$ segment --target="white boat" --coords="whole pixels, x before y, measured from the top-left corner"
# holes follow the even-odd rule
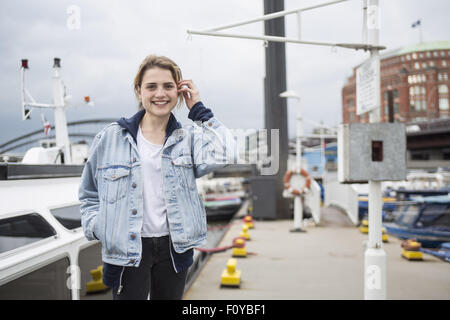
[[[60,59],[55,58],[53,69],[53,104],[37,103],[24,86],[24,74],[28,66],[28,60],[22,60],[22,115],[25,120],[34,108],[49,108],[54,109],[56,140],[52,145],[35,147],[28,150],[21,163],[0,163],[0,300],[13,299],[81,299],[88,298],[86,284],[93,280],[90,272],[102,265],[101,254],[101,244],[97,241],[87,241],[82,231],[78,195],[83,160],[86,156],[86,146],[80,154],[84,157],[76,157],[76,149],[69,143],[65,111],[69,98],[59,74]]]
[[[79,210],[79,202],[77,198],[77,191],[80,180],[79,176],[68,178],[11,180],[0,181],[0,200],[2,204],[0,208],[0,300],[15,299],[77,299],[89,298],[86,289],[86,284],[93,280],[90,271],[102,265],[101,254],[101,244],[97,241],[87,241],[82,231]]]

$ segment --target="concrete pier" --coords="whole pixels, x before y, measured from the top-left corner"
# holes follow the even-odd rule
[[[321,224],[316,226],[311,223],[305,225],[306,233],[292,233],[288,231],[293,228],[293,220],[255,221],[255,229],[249,230],[252,238],[246,245],[247,252],[253,253],[244,258],[238,258],[237,269],[242,271],[241,285],[240,289],[230,288],[220,288],[220,278],[228,260],[231,256],[231,250],[213,255],[206,264],[195,281],[182,298],[186,300],[230,299],[234,300],[323,299],[364,299],[364,286],[363,281],[365,243],[368,239],[367,235],[361,234],[345,215],[335,208],[322,208]],[[450,264],[425,253],[423,261],[409,261],[401,257],[401,240],[389,235],[389,242],[383,244],[387,257],[387,299],[450,299]],[[238,237],[242,228],[242,223],[236,223],[230,228],[218,246],[230,245],[233,238]]]

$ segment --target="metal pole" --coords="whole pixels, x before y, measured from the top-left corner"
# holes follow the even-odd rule
[[[226,37],[246,39],[261,40],[270,42],[293,43],[313,45],[323,46],[338,47],[360,50],[369,50],[373,48],[369,45],[356,43],[332,43],[324,42],[302,41],[297,39],[291,38],[287,38],[280,36],[268,36],[242,35],[230,33],[222,33],[210,31],[205,31],[187,30],[187,34],[205,35],[209,36],[222,37]],[[386,47],[382,46],[378,46],[377,49],[385,49]]]
[[[277,147],[272,145],[272,139],[268,139],[267,144],[271,154],[273,161],[278,161],[278,172],[273,177],[276,181],[276,193],[277,197],[276,210],[276,218],[281,219],[289,217],[288,199],[283,198],[282,194],[284,189],[284,175],[287,170],[288,152],[288,133],[287,110],[287,104],[286,100],[279,97],[280,92],[286,91],[286,63],[285,44],[270,42],[265,49],[265,71],[266,75],[264,92],[265,90],[265,127],[268,129],[279,129],[279,139],[278,143],[279,151],[279,159],[274,159],[274,151]],[[273,20],[266,20],[264,23],[264,30],[266,35],[271,36],[284,37],[285,31],[284,16]],[[264,13],[267,14],[284,10],[284,1],[278,0],[264,0]]]
[[[299,173],[301,169],[301,164],[302,158],[301,153],[302,127],[301,104],[300,97],[296,97],[297,103],[297,120],[296,129],[297,133],[296,142],[296,169]],[[302,196],[295,196],[294,201],[294,229],[290,232],[304,232],[303,228],[303,213]]]
[[[386,299],[386,254],[382,246],[382,190],[380,181],[369,181],[369,197],[368,201],[369,231],[369,239],[367,248],[365,252],[364,297],[367,300],[382,300]],[[378,0],[369,0],[368,15],[368,19],[369,43],[376,46],[379,44],[379,21],[380,17]],[[380,121],[380,97],[378,94],[377,99],[377,108],[370,112],[369,119],[372,124]],[[379,53],[377,48],[371,50],[371,58],[379,58]],[[380,70],[378,70],[378,75],[380,74]]]
[[[367,0],[363,0],[363,27],[362,42],[363,44],[367,44]]]
[[[21,69],[21,95],[22,113],[22,120],[25,120],[25,103],[24,105],[25,97],[24,81],[24,77],[25,69],[23,66]]]
[[[299,8],[290,10],[281,10],[273,13],[269,13],[264,15],[260,17],[255,18],[224,25],[218,27],[208,28],[202,31],[217,31],[236,27],[257,22],[262,21],[269,20],[300,12],[305,11],[316,9],[318,8],[336,4],[338,3],[350,1],[351,0],[337,0],[312,6],[303,8]],[[284,9],[284,2],[283,7]]]
[[[56,137],[56,145],[62,149],[64,153],[64,164],[72,164],[72,159],[70,151],[70,143],[69,141],[67,125],[65,109],[66,109],[64,99],[63,93],[64,91],[62,82],[60,77],[59,70],[59,65],[55,64],[54,68],[53,83],[53,102],[56,106],[54,108],[55,133]]]
[[[301,102],[299,96],[297,99],[296,97],[297,103],[297,121],[296,148],[296,168],[299,172],[301,169],[301,151],[302,129],[302,125],[301,106]]]

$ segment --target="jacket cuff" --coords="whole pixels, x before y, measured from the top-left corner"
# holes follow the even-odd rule
[[[188,118],[195,122],[199,121],[203,122],[208,120],[214,116],[211,110],[211,109],[205,107],[201,101],[199,101],[192,107],[188,115]]]

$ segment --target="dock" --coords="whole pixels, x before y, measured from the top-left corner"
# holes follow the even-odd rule
[[[311,222],[305,225],[306,233],[293,233],[289,231],[293,226],[293,220],[255,221],[255,228],[249,230],[252,239],[246,242],[247,258],[237,258],[237,269],[242,272],[240,288],[220,288],[221,274],[231,256],[231,250],[212,255],[184,296],[184,300],[360,300],[364,299],[364,252],[368,235],[360,233],[357,227],[353,225],[344,213],[333,207],[321,208],[321,223],[317,225]],[[383,244],[387,259],[387,299],[392,300],[404,299],[409,300],[420,299],[445,300],[450,299],[450,272],[449,264],[433,256],[424,254],[423,261],[409,261],[401,257],[401,240],[389,235],[389,242]],[[239,236],[243,223],[235,223],[230,227],[218,246],[230,245],[235,237]]]

